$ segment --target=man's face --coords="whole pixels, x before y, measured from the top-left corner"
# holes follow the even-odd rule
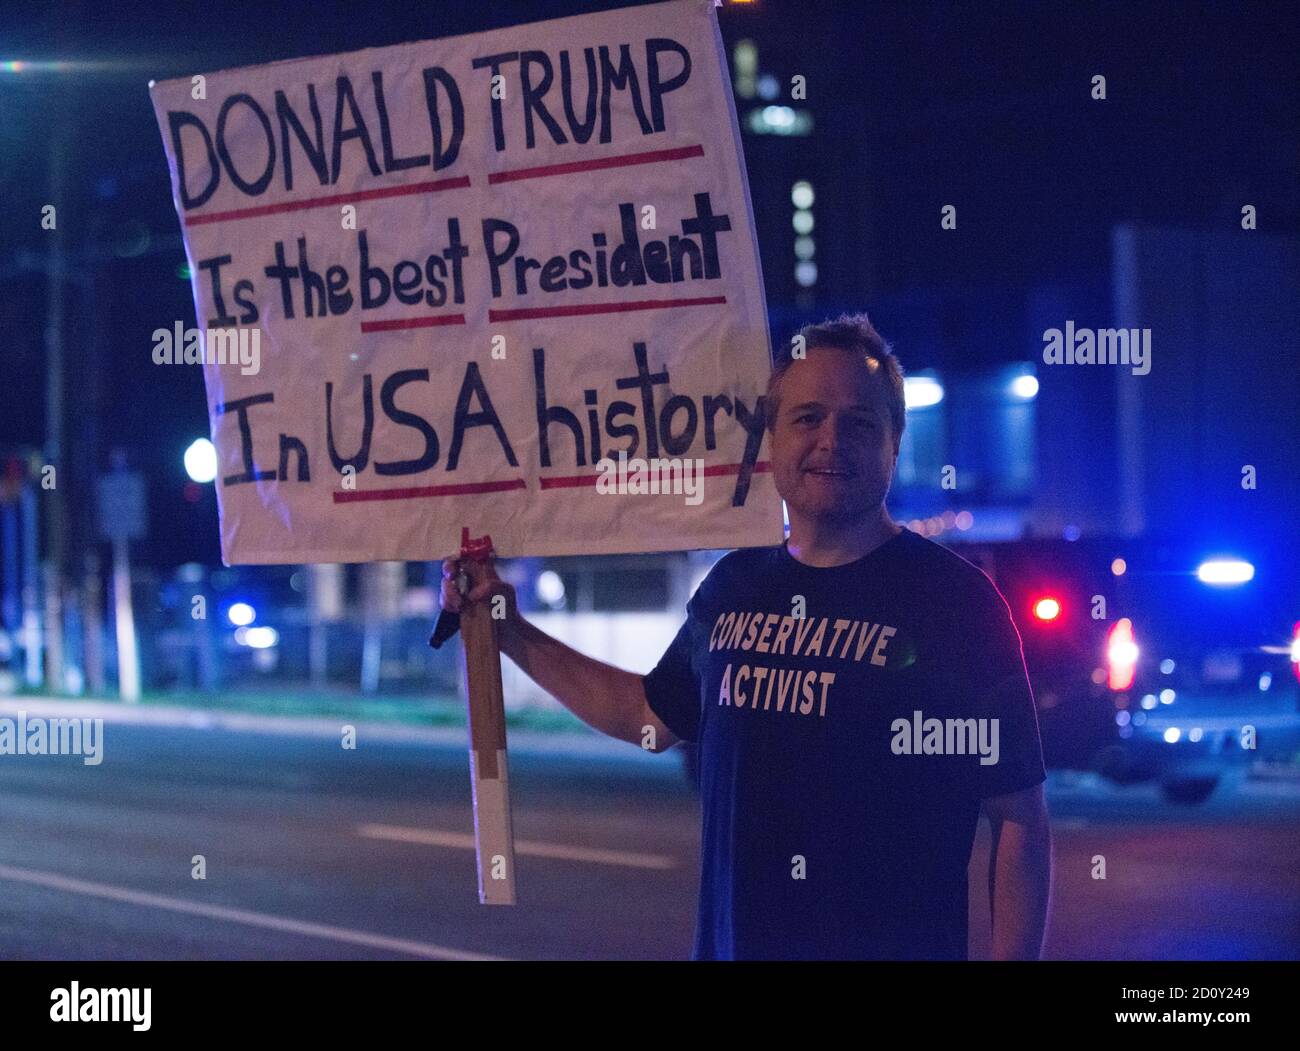
[[[869,374],[848,352],[813,346],[786,371],[780,383],[778,409],[770,445],[776,488],[791,510],[811,519],[841,520],[862,517],[881,507],[890,486],[899,448],[885,398],[886,382],[879,374]]]

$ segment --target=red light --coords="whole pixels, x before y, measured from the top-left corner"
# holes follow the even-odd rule
[[[1108,687],[1115,691],[1127,690],[1132,686],[1135,675],[1135,668],[1139,651],[1134,639],[1131,620],[1123,618],[1114,625],[1109,632],[1106,653],[1109,671],[1108,678]]]
[[[1034,616],[1043,621],[1054,621],[1061,615],[1061,604],[1055,597],[1047,596],[1037,600],[1033,607]]]

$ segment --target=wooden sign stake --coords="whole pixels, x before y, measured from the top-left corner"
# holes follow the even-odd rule
[[[515,905],[514,851],[507,774],[507,747],[497,621],[491,615],[491,601],[478,603],[463,610],[460,617],[468,692],[469,749],[477,863],[479,901],[486,905]],[[471,541],[468,526],[462,529],[461,558],[485,562],[493,552],[490,535]],[[460,591],[468,591],[468,579]]]

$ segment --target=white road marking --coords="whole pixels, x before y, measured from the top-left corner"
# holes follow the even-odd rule
[[[351,929],[291,919],[258,912],[207,904],[62,876],[58,874],[0,865],[0,879],[169,911],[228,921],[271,930],[325,939],[429,959],[468,961],[484,961],[501,959],[490,955],[459,950],[428,943],[388,937]]]
[[[548,858],[658,870],[677,868],[676,860],[668,856],[596,848],[578,847],[534,841],[516,840],[515,853]],[[363,837],[434,846],[475,850],[475,837],[470,834],[418,828],[372,824],[358,826],[357,833]]]

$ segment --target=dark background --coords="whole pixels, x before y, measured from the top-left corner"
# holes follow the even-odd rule
[[[1036,302],[1108,303],[1111,229],[1124,222],[1190,229],[1237,228],[1243,201],[1257,206],[1261,232],[1300,233],[1297,31],[1293,5],[812,3],[765,0],[718,11],[729,54],[741,38],[757,43],[761,66],[787,93],[791,75],[806,75],[815,132],[806,138],[744,135],[774,336],[782,339],[796,323],[847,309],[868,309],[909,368],[957,371],[1034,357],[1041,348],[1026,343]],[[199,5],[113,4],[5,5],[0,56],[67,63],[62,70],[0,68],[0,449],[41,447],[45,429],[45,286],[40,208],[51,199],[53,128],[69,129],[58,205],[78,282],[68,284],[66,460],[75,494],[121,445],[150,478],[151,540],[139,557],[162,567],[187,561],[220,562],[212,487],[187,488],[180,453],[207,429],[200,371],[154,367],[149,332],[176,319],[195,322],[162,143],[147,92],[148,80],[480,30],[621,5],[573,1],[368,6],[337,3],[235,4],[215,1]],[[794,283],[789,187],[799,177],[816,184],[818,284],[806,291]],[[937,212],[947,202],[958,205],[958,230],[941,231]],[[1091,77],[1107,76],[1107,101],[1090,99]],[[90,539],[85,515],[73,524],[73,549]],[[1295,384],[1295,368],[1279,362],[1279,381]],[[1279,359],[1294,359],[1295,343],[1278,349]]]

